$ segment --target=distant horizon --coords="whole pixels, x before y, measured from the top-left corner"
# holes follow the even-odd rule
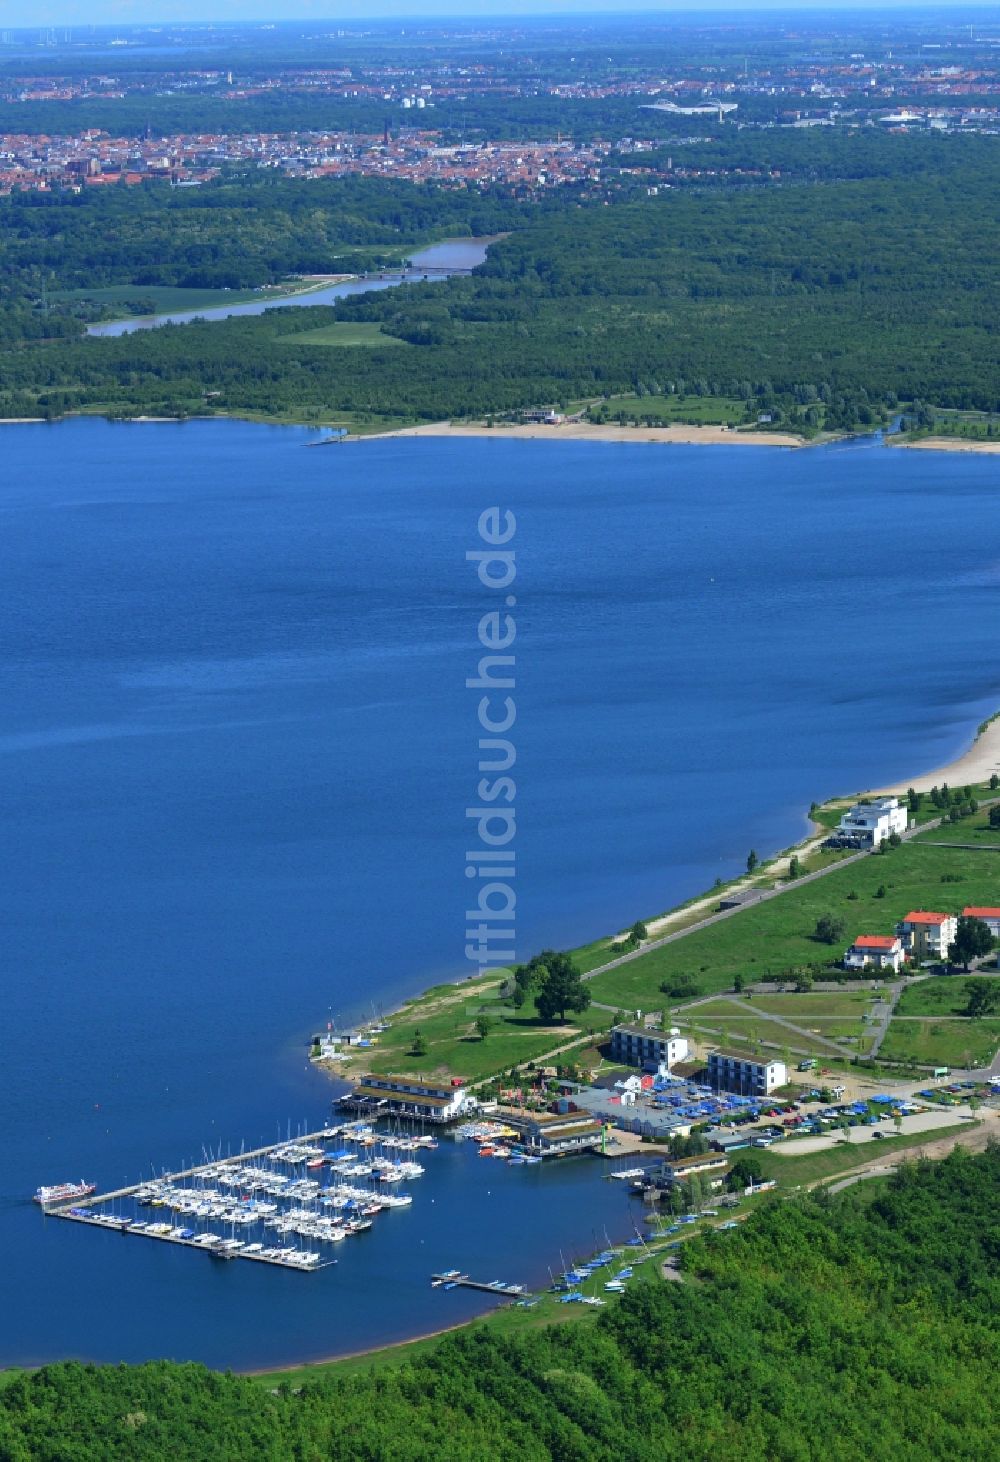
[[[858,14],[874,21],[880,12],[939,13],[953,24],[961,24],[961,15],[984,11],[1000,14],[998,0],[963,0],[956,6],[943,0],[915,3],[910,0],[882,0],[875,6],[865,6],[857,0],[701,0],[630,0],[625,9],[616,9],[603,0],[590,5],[584,0],[519,0],[434,0],[376,0],[376,10],[359,0],[339,4],[328,0],[290,0],[279,16],[272,0],[219,0],[219,11],[206,17],[200,0],[96,0],[40,0],[0,0],[0,29],[35,32],[52,27],[123,29],[180,24],[198,26],[279,25],[312,21],[323,23],[454,21],[458,22],[617,18],[625,16],[722,16]]]

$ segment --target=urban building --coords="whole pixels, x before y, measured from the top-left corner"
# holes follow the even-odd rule
[[[994,939],[1000,939],[1000,907],[982,907],[970,906],[963,909],[963,916],[967,918],[974,918],[981,921],[987,925]]]
[[[621,1025],[613,1028],[611,1035],[611,1053],[613,1059],[628,1065],[657,1069],[661,1066],[670,1067],[687,1058],[689,1048],[686,1038],[682,1037],[678,1029],[673,1027],[666,1031],[635,1025]]]
[[[957,934],[957,920],[955,916],[929,911],[911,911],[896,927],[908,957],[916,960],[933,959],[943,960],[947,958],[948,949]]]
[[[775,1059],[751,1057],[721,1050],[709,1053],[708,1062],[708,1082],[717,1090],[723,1090],[749,1096],[766,1096],[786,1083],[787,1071],[784,1062]]]
[[[908,812],[906,806],[901,806],[897,797],[885,797],[877,799],[861,801],[844,813],[832,840],[844,845],[863,847],[876,847],[895,833],[899,835],[906,831],[908,824]]]

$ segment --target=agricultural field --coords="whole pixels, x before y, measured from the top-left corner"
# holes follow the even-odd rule
[[[732,988],[737,973],[752,981],[783,978],[795,967],[834,964],[856,934],[889,932],[910,909],[920,908],[960,910],[964,905],[989,903],[997,879],[991,858],[978,851],[944,848],[917,840],[835,870],[815,882],[791,885],[780,896],[749,908],[599,976],[590,983],[593,999],[620,1006],[658,1009],[670,1000],[659,987],[688,975],[703,994]],[[844,937],[832,946],[814,938],[817,920],[828,913],[844,922]]]

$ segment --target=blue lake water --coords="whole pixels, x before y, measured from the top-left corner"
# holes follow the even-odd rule
[[[593,1160],[511,1171],[449,1144],[429,1156],[410,1210],[382,1216],[370,1233],[339,1246],[337,1266],[313,1276],[266,1271],[44,1219],[26,1200],[38,1184],[86,1176],[108,1188],[221,1142],[252,1143],[325,1119],[331,1084],[304,1060],[309,1032],[464,972],[466,808],[476,801],[476,622],[494,603],[466,561],[480,512],[496,503],[516,512],[518,954],[575,943],[661,910],[802,833],[810,799],[911,775],[962,750],[980,719],[1000,706],[1000,487],[995,459],[886,449],[871,442],[809,451],[398,438],[311,449],[317,433],[220,421],[145,425],[80,421],[3,427],[0,491],[0,804],[4,1139],[0,1200],[0,1364],[75,1355],[110,1360],[166,1355],[246,1367],[350,1351],[459,1320],[482,1303],[428,1289],[431,1270],[460,1264],[483,1276],[537,1283],[550,1265],[631,1230],[629,1200]]]

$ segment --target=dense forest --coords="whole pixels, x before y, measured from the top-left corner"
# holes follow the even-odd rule
[[[6,1462],[231,1462],[292,1459],[355,1462],[649,1462],[663,1456],[736,1462],[843,1462],[892,1457],[977,1462],[995,1454],[1000,1421],[995,1379],[999,1359],[1000,1237],[996,1217],[1000,1148],[972,1158],[958,1149],[944,1162],[907,1165],[875,1197],[863,1184],[838,1197],[816,1194],[763,1207],[739,1231],[711,1234],[684,1246],[681,1284],[650,1276],[597,1318],[501,1336],[487,1324],[470,1328],[396,1370],[316,1381],[296,1390],[170,1363],[108,1369],[66,1363],[20,1377],[0,1392],[0,1457]]]
[[[33,205],[11,198],[0,209],[0,255],[10,273],[4,350],[0,344],[0,415],[55,415],[82,407],[121,413],[186,414],[206,409],[355,425],[486,415],[547,403],[594,402],[616,395],[726,397],[746,404],[747,418],[810,433],[875,425],[902,403],[987,413],[1000,411],[1000,342],[995,304],[1000,294],[1000,155],[993,138],[906,139],[893,173],[881,140],[841,143],[841,165],[859,167],[862,175],[752,187],[680,187],[611,201],[555,189],[538,202],[358,179],[334,183],[222,183],[179,198],[165,188]],[[329,268],[427,235],[510,230],[475,275],[351,297],[330,308],[286,309],[256,317],[152,331],[115,339],[54,338],[82,328],[50,293],[44,311],[31,289],[43,265],[63,288],[79,287],[81,278],[142,283],[274,278],[290,268]],[[393,341],[361,351],[318,329],[342,323],[377,327]],[[824,138],[815,156],[822,172],[833,169],[835,140]]]

